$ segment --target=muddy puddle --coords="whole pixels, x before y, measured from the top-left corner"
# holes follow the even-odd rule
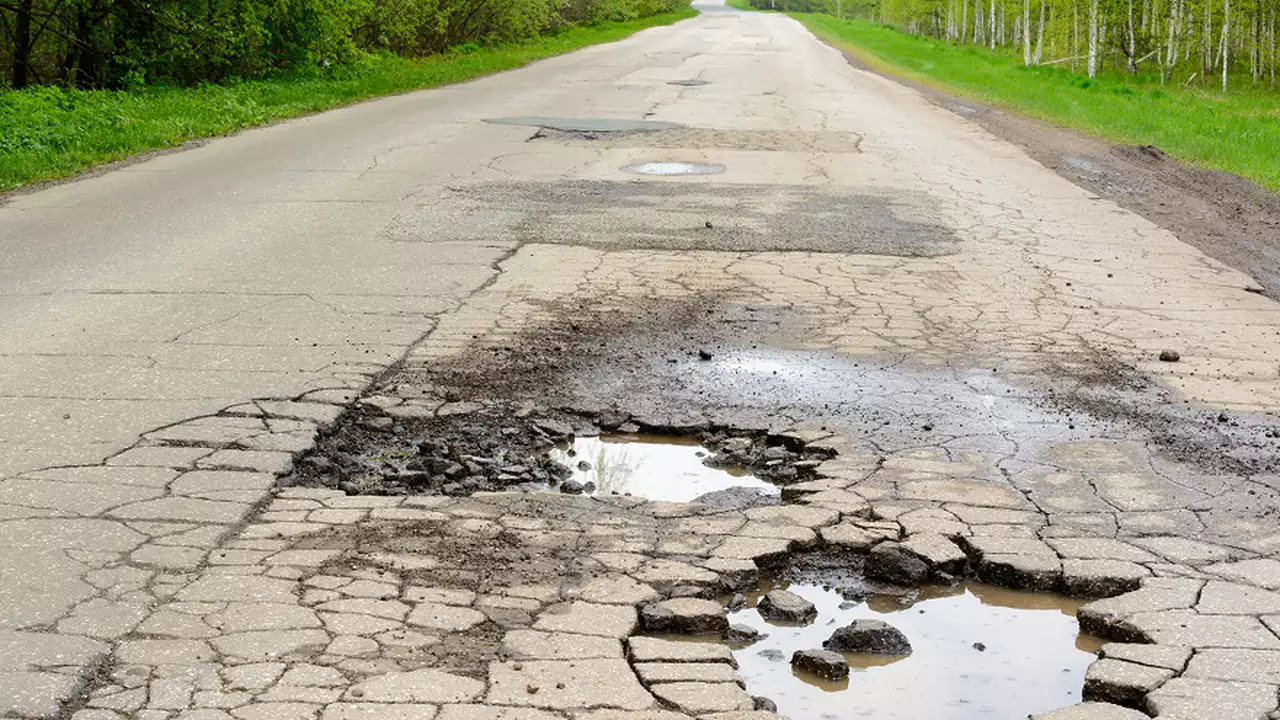
[[[1080,633],[1074,613],[1082,603],[1057,596],[1013,591],[976,583],[948,587],[925,586],[914,596],[876,596],[856,603],[820,586],[779,583],[767,589],[782,588],[806,598],[818,608],[817,620],[807,625],[779,624],[763,619],[755,607],[763,592],[750,595],[745,606],[730,615],[730,622],[748,625],[769,636],[734,652],[749,692],[773,699],[782,714],[796,718],[904,720],[1009,720],[1052,710],[1080,701],[1086,667],[1094,660],[1101,641]],[[901,630],[912,645],[912,653],[904,657],[845,654],[851,670],[849,678],[833,681],[792,669],[790,662],[793,651],[820,648],[836,629],[858,619],[879,619]]]
[[[549,452],[551,459],[571,469],[574,473],[559,484],[577,483],[583,487],[583,494],[608,495],[615,494],[641,497],[652,500],[686,502],[705,494],[731,488],[748,488],[770,496],[781,495],[778,487],[753,475],[747,469],[710,467],[703,463],[713,453],[694,439],[679,436],[648,434],[614,434],[592,437],[578,437],[570,444],[556,447]]]

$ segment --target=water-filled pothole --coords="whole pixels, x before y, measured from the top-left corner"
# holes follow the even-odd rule
[[[798,718],[904,720],[1004,720],[1049,711],[1080,701],[1086,667],[1094,660],[1101,641],[1080,633],[1074,612],[1083,603],[1052,595],[1012,591],[973,582],[950,587],[926,586],[907,596],[874,596],[863,601],[847,600],[836,591],[813,585],[778,583],[764,589],[783,588],[814,603],[818,619],[807,625],[780,624],[764,619],[756,608],[763,591],[749,595],[745,606],[730,615],[730,622],[748,625],[769,636],[733,652],[750,693],[776,701],[781,714]],[[912,653],[906,656],[844,654],[852,673],[844,680],[829,680],[792,668],[789,661],[796,650],[819,649],[835,630],[859,619],[879,619],[899,629],[911,643]]]
[[[560,487],[576,482],[586,494],[609,495],[613,494],[630,495],[655,500],[685,502],[708,493],[734,488],[748,488],[766,495],[780,495],[780,488],[739,467],[710,467],[703,462],[714,453],[692,438],[649,434],[617,434],[592,437],[578,437],[570,444],[556,447],[549,452],[551,459],[571,469],[573,474],[561,480]]]
[[[717,174],[723,173],[726,169],[724,165],[716,163],[702,163],[667,161],[661,162],[646,162],[629,165],[621,169],[625,171],[640,174],[662,176],[700,175]]]

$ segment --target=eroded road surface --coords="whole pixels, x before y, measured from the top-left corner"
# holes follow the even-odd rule
[[[1182,242],[1169,231],[1058,176],[972,122],[891,81],[856,69],[789,19],[710,7],[699,18],[469,84],[395,97],[227,138],[11,199],[0,208],[0,707],[8,716],[86,720],[632,720],[776,718],[753,669],[745,688],[730,649],[716,638],[733,595],[780,575],[870,594],[973,576],[991,585],[1085,596],[1081,627],[1110,642],[1072,692],[1028,707],[1053,720],[1274,718],[1280,681],[1280,475],[1280,307],[1247,277]],[[728,492],[692,504],[623,494],[538,492],[567,480],[543,457],[550,444],[599,432],[680,434],[782,488],[781,495]],[[696,644],[655,637],[652,631],[709,630]],[[857,718],[859,675],[835,715]],[[943,712],[947,718],[988,717],[963,704]]]

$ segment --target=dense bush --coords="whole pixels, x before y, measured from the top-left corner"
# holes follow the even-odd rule
[[[56,84],[80,87],[123,87],[159,83],[189,85],[268,75],[278,71],[309,72],[348,63],[366,52],[387,52],[408,56],[425,56],[468,43],[484,45],[520,41],[570,25],[644,17],[687,5],[689,0],[0,0],[0,85]]]

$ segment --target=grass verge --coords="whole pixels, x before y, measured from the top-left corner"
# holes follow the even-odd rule
[[[1020,60],[980,48],[921,38],[865,21],[843,20],[827,15],[794,13],[795,17],[822,39],[854,55],[872,67],[952,93],[976,99],[1068,127],[1083,130],[1118,143],[1156,146],[1170,155],[1194,165],[1231,172],[1273,190],[1280,190],[1280,106],[1274,92],[1239,90],[1225,95],[1216,91],[1160,85],[1156,77],[1096,78],[1091,80],[1064,67],[1024,67]]]
[[[395,57],[375,57],[357,67],[342,68],[322,77],[291,76],[191,88],[154,87],[133,91],[80,91],[41,87],[18,91],[0,91],[0,193],[32,183],[68,177],[101,164],[197,139],[217,136],[283,119],[306,115],[371,98],[464,81],[591,45],[621,39],[642,29],[670,24],[697,14],[689,7],[680,11],[636,20],[573,28],[526,43],[413,60]]]

